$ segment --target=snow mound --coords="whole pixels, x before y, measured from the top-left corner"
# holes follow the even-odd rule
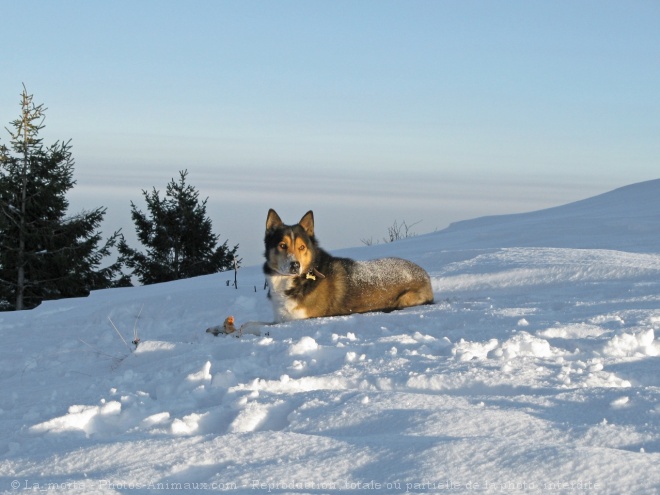
[[[74,405],[69,407],[67,414],[35,425],[29,428],[32,433],[60,433],[70,431],[81,431],[88,435],[92,434],[102,429],[104,425],[108,424],[108,418],[119,415],[121,411],[121,403],[117,401],[110,401],[100,406],[96,406]]]
[[[603,354],[607,356],[620,357],[654,357],[660,355],[660,343],[655,340],[655,333],[653,328],[636,333],[625,333],[615,336],[604,345]]]
[[[313,338],[308,336],[304,336],[296,343],[291,345],[289,349],[289,355],[302,355],[307,354],[318,349],[318,344]]]

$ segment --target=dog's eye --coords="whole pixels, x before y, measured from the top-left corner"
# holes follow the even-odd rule
[[[286,250],[287,248],[287,247],[286,243],[280,243],[279,247],[281,248],[279,249]]]
[[[306,249],[305,245],[300,245],[298,249],[302,252],[303,251]]]

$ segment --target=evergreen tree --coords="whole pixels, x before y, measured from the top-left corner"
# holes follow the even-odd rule
[[[200,203],[199,194],[194,187],[186,184],[187,171],[181,171],[179,181],[172,180],[167,186],[165,197],[161,199],[159,191],[153,188],[152,193],[142,190],[150,215],[141,212],[131,201],[131,214],[136,227],[137,237],[141,244],[146,247],[146,254],[129,247],[123,237],[118,246],[121,255],[120,260],[129,268],[133,269],[133,274],[145,285],[225,271],[231,267],[236,256],[238,244],[230,250],[226,241],[218,247],[219,235],[212,234],[212,221],[206,217],[206,205],[208,198]]]
[[[119,237],[118,231],[100,247],[101,236],[97,231],[106,211],[103,207],[67,218],[66,213],[69,204],[64,194],[76,184],[73,178],[73,161],[70,142],[57,142],[46,149],[38,135],[43,127],[45,107],[33,104],[33,98],[24,87],[21,97],[21,116],[11,123],[13,131],[8,129],[11,139],[9,148],[5,145],[0,146],[0,309],[27,309],[37,306],[42,300],[89,295],[90,290],[109,287],[120,270],[119,262],[102,269],[99,266]]]

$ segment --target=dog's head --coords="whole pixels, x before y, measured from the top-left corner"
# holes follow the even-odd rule
[[[289,276],[300,276],[309,272],[314,268],[314,261],[317,244],[314,234],[314,220],[312,211],[308,211],[296,225],[285,225],[274,210],[270,209],[268,213],[266,224],[265,243],[266,250],[265,254],[266,260],[265,268],[272,273]]]

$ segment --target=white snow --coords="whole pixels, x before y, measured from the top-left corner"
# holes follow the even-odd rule
[[[351,249],[336,254],[362,259],[386,256],[402,257],[422,265],[431,275],[437,303],[387,314],[376,313],[281,323],[265,329],[269,334],[213,337],[204,330],[232,314],[238,323],[272,320],[259,265],[239,271],[239,291],[225,284],[234,274],[220,274],[153,286],[93,292],[88,298],[48,302],[31,311],[0,314],[0,493],[43,491],[57,493],[197,493],[204,490],[238,493],[546,493],[643,494],[660,492],[660,262],[660,180],[634,185],[588,200],[539,212],[465,221],[441,232],[384,245]],[[129,343],[136,327],[141,341],[137,348]]]

